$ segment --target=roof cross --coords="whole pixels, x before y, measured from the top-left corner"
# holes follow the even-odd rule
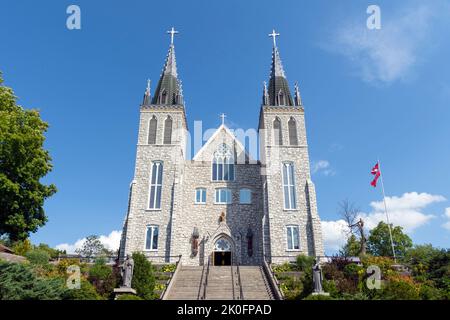
[[[180,33],[173,28],[175,27],[172,27],[171,30],[167,31],[168,34],[170,34],[171,40],[171,45],[173,45],[174,39],[174,35]]]
[[[276,33],[274,29],[273,29],[272,33],[267,36],[269,36],[273,38],[273,46],[276,47],[276,37],[280,35],[279,33]]]
[[[221,115],[220,113],[220,117],[222,121],[222,125],[224,125],[226,116],[223,112]]]

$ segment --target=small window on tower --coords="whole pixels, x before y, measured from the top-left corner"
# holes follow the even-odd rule
[[[148,140],[148,144],[156,144],[157,123],[157,120],[155,116],[153,116],[149,122]]]
[[[281,121],[278,117],[274,119],[273,125],[274,143],[276,145],[282,145],[282,134]]]
[[[289,139],[290,145],[297,146],[298,144],[297,130],[296,123],[295,119],[292,116],[288,122],[289,135]]]
[[[280,106],[284,106],[285,104],[285,97],[282,91],[280,89],[278,96],[278,101]]]
[[[166,144],[171,144],[172,132],[172,124],[173,122],[171,117],[169,116],[168,116],[165,121],[164,128],[164,132],[163,143]]]
[[[165,89],[164,89],[161,94],[160,103],[162,104],[166,104],[167,102],[167,93]]]

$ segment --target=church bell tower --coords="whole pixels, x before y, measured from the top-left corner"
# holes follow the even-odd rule
[[[312,256],[324,256],[320,219],[318,215],[315,188],[311,179],[308,149],[305,124],[304,109],[298,84],[294,85],[294,96],[292,96],[280,56],[276,41],[278,34],[274,30],[269,36],[273,38],[272,59],[270,76],[268,85],[264,82],[259,124],[261,169],[263,176],[264,208],[264,253],[267,259],[274,263],[281,263],[291,256],[293,260],[298,254],[306,254]]]

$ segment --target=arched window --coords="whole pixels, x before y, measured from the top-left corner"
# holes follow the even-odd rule
[[[277,145],[282,145],[282,133],[281,122],[279,118],[278,117],[274,120],[273,124],[274,140],[274,144]]]
[[[294,164],[290,162],[285,162],[282,166],[282,182],[283,186],[284,208],[286,210],[294,210],[297,208],[296,205],[295,180],[294,175],[295,171],[294,168]]]
[[[234,181],[234,159],[232,150],[225,144],[220,144],[216,152],[214,152],[213,160],[212,165],[212,181]]]
[[[296,122],[295,120],[292,116],[288,122],[289,138],[290,145],[294,145],[294,146],[298,145],[298,140]]]
[[[164,132],[163,143],[166,144],[171,144],[172,132],[172,118],[169,116],[165,119]]]
[[[149,209],[161,209],[161,199],[162,190],[163,168],[163,163],[160,161],[153,161],[151,167],[150,186]]]
[[[278,105],[283,106],[285,105],[285,98],[284,93],[280,90],[278,94]]]
[[[150,121],[149,121],[148,140],[148,144],[156,144],[156,140],[157,124],[157,120],[155,116],[154,115]]]
[[[167,93],[165,89],[164,88],[161,94],[160,101],[161,104],[166,104],[167,102]]]

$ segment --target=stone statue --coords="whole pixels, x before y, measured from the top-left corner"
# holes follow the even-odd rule
[[[124,262],[121,267],[122,283],[122,287],[131,288],[131,284],[133,275],[134,267],[134,262],[133,258],[129,255],[128,254]]]
[[[317,259],[316,259],[312,268],[313,274],[313,283],[314,287],[313,292],[316,293],[321,293],[323,292],[322,285],[322,280],[323,280],[321,267],[320,264]]]

